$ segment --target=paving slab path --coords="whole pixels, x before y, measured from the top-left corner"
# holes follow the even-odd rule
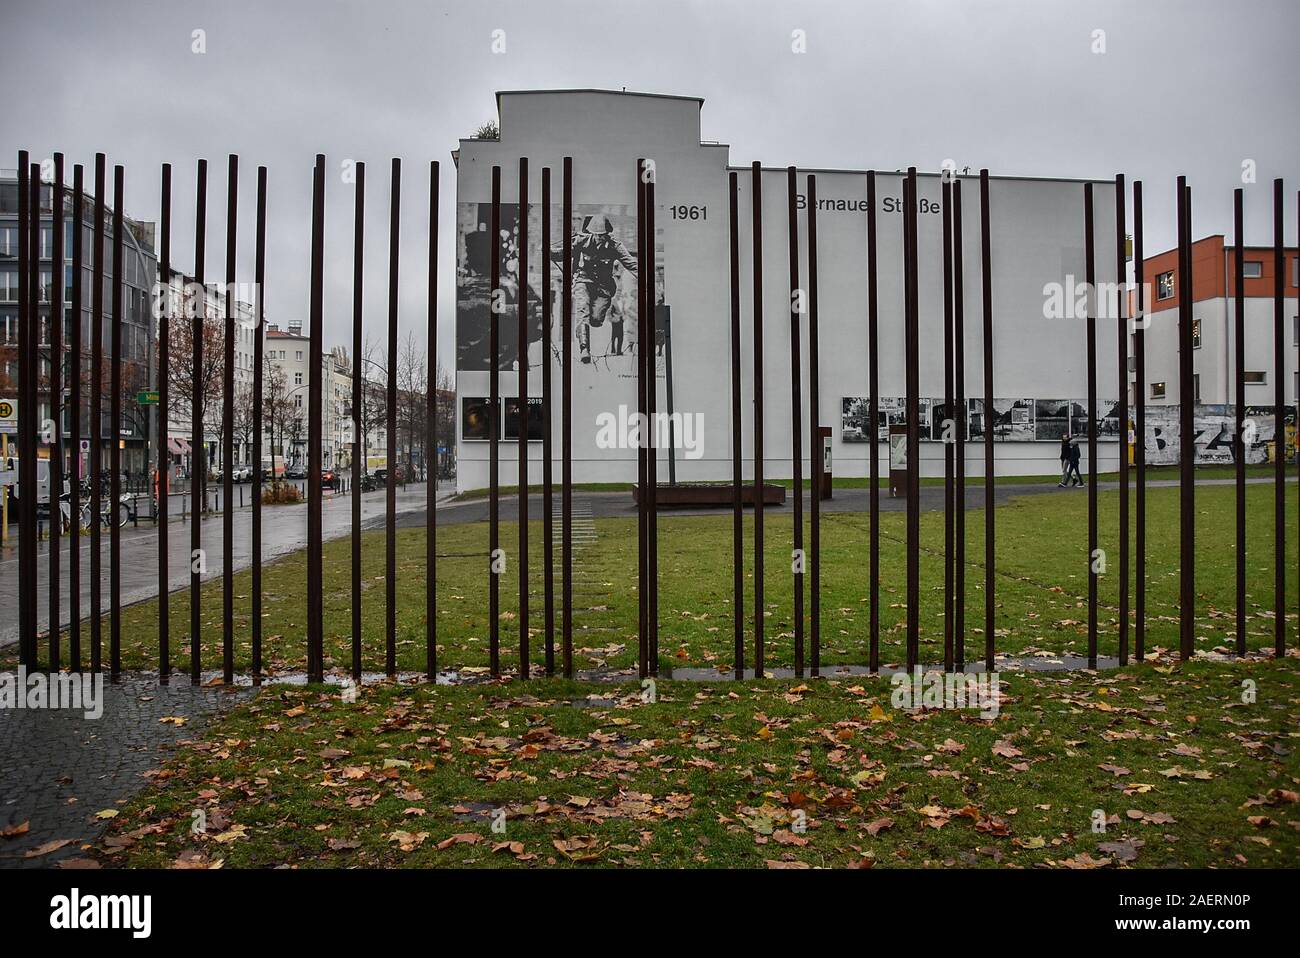
[[[61,866],[86,860],[82,845],[96,841],[108,823],[98,814],[112,810],[147,784],[147,772],[160,768],[172,753],[201,736],[209,721],[253,694],[253,689],[192,686],[186,681],[159,686],[156,673],[127,673],[118,683],[102,682],[102,716],[88,719],[82,709],[0,709],[0,833],[21,832],[9,838],[0,837],[0,869]]]

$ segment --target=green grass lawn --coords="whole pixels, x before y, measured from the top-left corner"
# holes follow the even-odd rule
[[[270,686],[179,752],[143,793],[122,805],[95,853],[111,865],[206,867],[668,866],[675,867],[1033,867],[1295,866],[1300,848],[1296,708],[1300,700],[1300,659],[1145,664],[1107,673],[1036,673],[1003,675],[1001,713],[989,721],[970,711],[895,708],[886,678],[792,682],[658,682],[653,703],[634,686],[545,680],[450,687],[370,685],[346,703],[336,689]],[[1245,681],[1254,684],[1255,701],[1242,701]]]
[[[997,648],[1001,653],[1086,653],[1086,494],[1075,491],[1019,497],[997,511]],[[731,516],[667,515],[660,518],[660,650],[663,664],[728,669],[732,663]],[[575,625],[592,630],[574,634],[576,668],[626,668],[636,663],[636,525],[632,518],[596,521],[597,541],[579,552],[575,578]],[[440,668],[480,668],[488,665],[487,530],[485,523],[443,527],[438,537],[438,639]],[[865,664],[868,660],[868,517],[864,514],[827,514],[822,523],[822,662]],[[1197,489],[1197,648],[1205,650],[1232,645],[1235,625],[1234,491],[1230,486]],[[1178,646],[1178,489],[1148,490],[1148,648]],[[266,665],[276,671],[300,671],[305,664],[306,556],[300,552],[268,565],[264,572],[264,644]],[[1272,488],[1248,486],[1248,648],[1269,650],[1273,642]],[[766,524],[766,660],[773,667],[793,664],[791,517],[786,513],[769,514]],[[422,528],[397,533],[397,646],[399,670],[424,668],[425,544]],[[881,653],[884,663],[902,660],[905,640],[904,514],[881,516]],[[326,667],[346,668],[350,660],[350,544],[343,538],[324,545],[324,597]],[[942,513],[922,514],[921,650],[925,661],[942,661],[943,617]],[[363,657],[367,670],[382,670],[384,658],[384,597],[383,532],[366,534],[363,552]],[[1100,581],[1101,655],[1117,652],[1118,596],[1117,493],[1101,493],[1101,542],[1107,550],[1107,568]],[[983,647],[983,511],[967,513],[967,658],[978,659]],[[154,667],[157,660],[157,607],[149,601],[123,611],[123,664],[128,669]],[[502,668],[514,669],[518,658],[516,526],[502,524],[502,545],[509,557],[501,585]],[[530,530],[532,663],[543,663],[541,524],[535,521]],[[205,668],[219,668],[221,645],[221,584],[219,579],[204,585],[202,655]],[[235,575],[235,667],[250,667],[250,573]],[[173,665],[188,670],[189,592],[179,592],[170,599]],[[1287,608],[1296,609],[1298,552],[1294,495],[1288,495]],[[752,620],[752,516],[746,515],[746,615]],[[747,663],[753,662],[753,629],[747,629]],[[1290,644],[1295,645],[1295,614],[1291,612]]]

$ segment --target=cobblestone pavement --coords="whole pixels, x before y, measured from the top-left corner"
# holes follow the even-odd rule
[[[124,674],[118,684],[103,681],[103,716],[88,720],[81,709],[0,709],[0,832],[17,830],[24,822],[29,823],[25,834],[0,839],[0,868],[49,867],[86,856],[81,845],[98,839],[107,823],[96,814],[113,808],[148,784],[144,773],[159,766],[184,742],[197,738],[214,715],[226,712],[255,693],[252,689],[196,688],[183,681],[160,687],[155,673]],[[55,849],[51,843],[66,842]]]

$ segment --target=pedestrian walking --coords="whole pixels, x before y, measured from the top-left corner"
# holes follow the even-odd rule
[[[1070,481],[1069,484],[1073,486],[1082,486],[1083,483],[1080,472],[1080,458],[1081,454],[1079,445],[1076,437],[1072,437],[1069,444],[1070,451],[1069,466],[1067,477]]]

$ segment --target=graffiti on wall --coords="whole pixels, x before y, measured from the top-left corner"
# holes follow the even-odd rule
[[[1197,406],[1194,413],[1196,460],[1198,464],[1230,464],[1235,461],[1236,417],[1234,407],[1221,405]],[[1145,442],[1146,462],[1151,465],[1172,465],[1178,463],[1181,444],[1181,432],[1178,405],[1146,406],[1145,415]],[[1247,406],[1246,411],[1246,462],[1252,464],[1272,462],[1272,449],[1276,435],[1276,420],[1273,407]],[[1294,457],[1296,449],[1295,408],[1288,405],[1285,409],[1284,427],[1287,458]]]

